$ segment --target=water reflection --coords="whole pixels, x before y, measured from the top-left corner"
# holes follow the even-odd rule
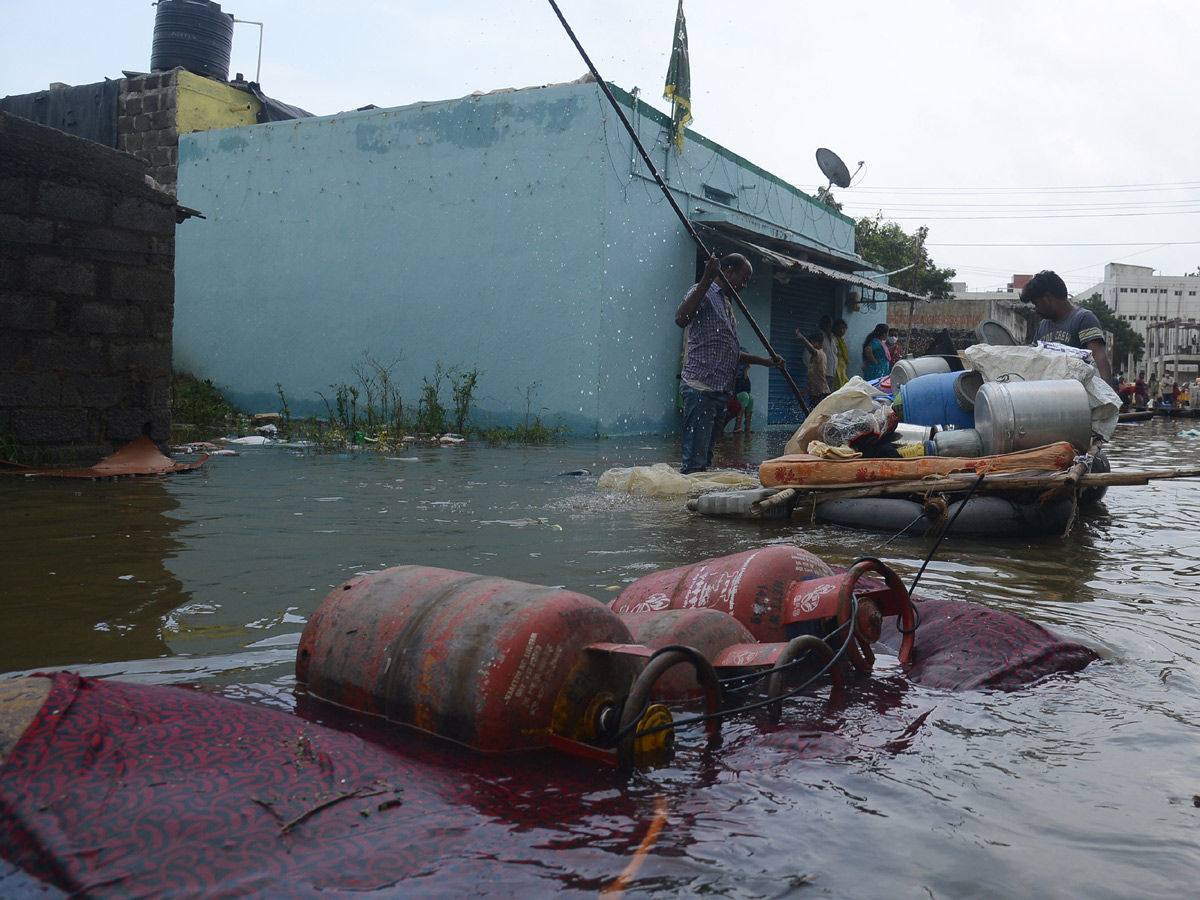
[[[590,788],[571,787],[572,767],[549,769],[542,760],[472,762],[439,744],[410,751],[464,770],[455,799],[474,810],[471,839],[532,885],[551,883],[566,894],[593,896],[619,872],[663,794],[670,820],[638,878],[640,895],[786,896],[806,886],[841,897],[1173,897],[1187,892],[1200,860],[1195,844],[1196,747],[1200,744],[1200,541],[1200,482],[1192,479],[1113,489],[1067,539],[946,540],[922,577],[922,591],[1022,613],[1103,651],[1104,662],[1012,692],[947,692],[907,684],[827,716],[822,703],[794,705],[777,730],[752,717],[728,724],[719,751],[709,752],[698,734],[684,734],[672,765],[619,784],[596,774]],[[372,456],[308,457],[267,449],[212,461],[204,474],[171,480],[77,484],[0,480],[0,534],[6,550],[0,659],[7,670],[109,661],[101,672],[143,679],[202,681],[256,702],[294,709],[292,649],[304,622],[331,588],[356,573],[399,564],[433,565],[567,588],[604,599],[646,572],[777,542],[796,543],[837,565],[877,553],[911,579],[930,547],[923,538],[879,536],[795,521],[730,522],[690,516],[677,503],[600,494],[594,479],[607,468],[678,458],[678,443],[669,439],[580,442],[538,449],[421,449],[392,460]],[[1116,469],[1197,465],[1200,441],[1178,436],[1178,420],[1121,426],[1109,454]],[[745,464],[780,452],[787,435],[775,431],[719,446],[717,456]],[[562,821],[525,832],[506,807],[529,808],[544,800],[569,803]],[[580,467],[591,477],[556,477]]]
[[[86,481],[0,477],[0,544],[4,549],[4,575],[0,582],[0,605],[5,621],[4,638],[0,640],[0,667],[13,670],[156,657],[170,654],[162,635],[164,617],[189,599],[183,584],[167,569],[167,562],[182,545],[175,539],[179,501],[169,493],[163,481],[149,478],[114,481]]]

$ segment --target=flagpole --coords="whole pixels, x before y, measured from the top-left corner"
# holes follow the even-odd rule
[[[699,248],[708,258],[712,255],[676,201],[641,142],[632,126],[608,86],[588,56],[554,0],[547,0],[596,81],[629,134],[640,155],[675,213]],[[733,299],[771,358],[778,357],[769,341],[734,288],[726,284]],[[789,386],[805,415],[812,411],[787,368],[778,370]]]

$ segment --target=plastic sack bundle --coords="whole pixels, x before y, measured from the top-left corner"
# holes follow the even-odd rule
[[[832,414],[821,427],[822,437],[825,443],[835,447],[842,446],[851,446],[853,442],[865,435],[881,436],[890,431],[893,425],[891,404],[886,402],[886,398],[877,398],[871,410],[854,409]]]
[[[805,453],[809,443],[814,440],[825,440],[821,429],[834,415],[852,410],[871,412],[876,409],[876,397],[890,404],[890,397],[857,376],[853,376],[845,385],[823,399],[813,409],[785,446],[785,454],[792,455]]]
[[[598,478],[598,487],[602,490],[663,499],[684,497],[693,492],[722,491],[734,489],[748,489],[760,487],[758,479],[743,472],[729,471],[711,471],[682,474],[677,469],[666,463],[658,463],[651,466],[620,467],[607,470]]]

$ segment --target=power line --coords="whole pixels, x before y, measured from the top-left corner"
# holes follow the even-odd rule
[[[1052,210],[1056,211],[1120,209],[1148,209],[1195,206],[1200,200],[1200,199],[1123,202],[1091,203],[1003,203],[986,204],[982,203],[888,203],[887,208],[891,210],[912,211],[938,211],[954,209],[984,211],[998,210],[1029,211]],[[857,208],[864,207],[876,208],[878,204],[872,203],[847,201],[844,205]]]
[[[1106,186],[1100,185],[1035,187],[951,188],[894,187],[885,186],[870,188],[854,187],[856,194],[896,193],[903,194],[919,193],[928,195],[981,196],[997,194],[1110,193],[1172,191],[1182,189],[1200,189],[1200,181],[1131,184]]]
[[[1200,208],[1189,210],[1154,212],[1105,212],[1077,214],[1014,215],[1010,216],[1000,215],[924,216],[888,216],[889,221],[971,221],[996,220],[1074,219],[1186,215],[1200,214]]]
[[[1043,243],[1020,242],[1008,243],[957,243],[929,242],[924,246],[931,247],[1159,247],[1197,245],[1200,241],[1176,241],[1172,242],[1099,242],[1085,243],[1081,242]]]

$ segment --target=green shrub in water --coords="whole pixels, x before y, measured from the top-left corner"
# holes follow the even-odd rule
[[[186,372],[172,372],[170,402],[172,418],[172,438],[185,440],[201,438],[224,430],[235,415],[244,415],[228,402],[220,389],[209,379],[203,379]]]

